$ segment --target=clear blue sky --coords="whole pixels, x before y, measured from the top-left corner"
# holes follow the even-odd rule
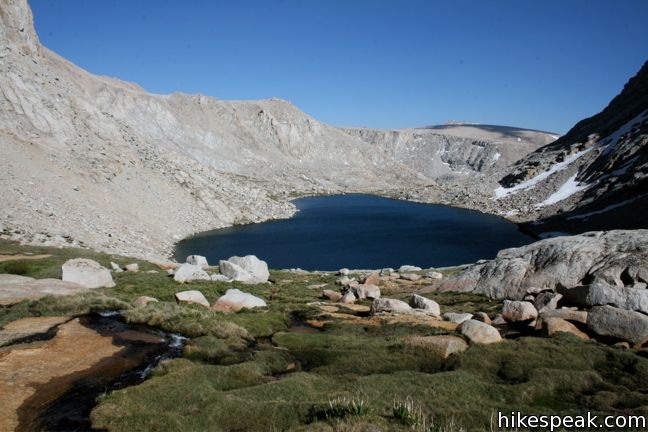
[[[601,110],[648,58],[648,0],[476,0],[472,1],[390,0],[234,0],[223,1],[171,0],[30,0],[42,43],[89,71],[136,82],[153,93],[169,93],[175,91],[206,94],[222,99],[254,99],[278,97],[289,100],[317,119],[336,125],[387,128],[419,126],[457,120],[526,127],[563,133],[579,120]]]

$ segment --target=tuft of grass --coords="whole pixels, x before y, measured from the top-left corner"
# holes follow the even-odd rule
[[[427,416],[424,412],[420,404],[415,403],[413,399],[409,396],[404,399],[395,399],[393,404],[392,413],[393,418],[399,423],[403,425],[412,427],[422,425],[424,428]]]
[[[323,407],[314,407],[312,414],[312,421],[340,419],[350,416],[359,416],[366,415],[369,411],[366,401],[360,396],[349,397],[345,396],[341,396],[331,399],[329,399],[327,404]]]

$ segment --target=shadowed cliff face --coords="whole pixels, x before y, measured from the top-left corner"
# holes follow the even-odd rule
[[[598,229],[647,227],[648,217],[648,61],[602,112],[576,124],[567,134],[556,141],[539,149],[517,162],[511,170],[500,182],[499,194],[510,193],[499,200],[507,207],[524,207],[531,214],[540,221],[527,227],[534,232],[562,230],[576,232]],[[540,182],[533,182],[545,173],[552,173]]]
[[[0,96],[0,199],[13,205],[0,208],[0,219],[13,238],[55,244],[80,244],[103,250],[147,257],[167,256],[174,242],[192,233],[230,225],[291,216],[295,207],[286,200],[294,195],[348,192],[371,192],[403,196],[403,192],[422,187],[434,192],[437,178],[471,178],[471,173],[485,178],[516,160],[521,152],[510,150],[511,143],[496,143],[439,135],[431,131],[394,131],[405,138],[400,146],[387,139],[372,139],[318,122],[286,101],[277,99],[258,101],[223,101],[200,95],[153,95],[136,85],[111,78],[92,75],[40,45],[33,27],[31,12],[26,0],[0,0],[1,29]],[[421,195],[420,200],[443,201],[443,194]],[[524,143],[524,151],[536,148],[538,144]]]

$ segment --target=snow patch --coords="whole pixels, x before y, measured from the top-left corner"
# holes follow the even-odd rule
[[[528,180],[509,188],[499,187],[495,190],[495,199],[500,199],[509,195],[517,193],[523,190],[531,189],[541,182],[557,172],[561,171],[568,167],[572,163],[595,148],[594,146],[569,156],[563,161],[552,165],[550,169]]]
[[[597,144],[606,146],[602,154],[606,155],[612,151],[616,146],[622,136],[631,131],[633,125],[637,123],[643,123],[644,119],[648,114],[648,110],[645,110],[606,138],[599,140]]]
[[[536,205],[537,208],[546,206],[554,204],[563,200],[582,190],[586,189],[589,185],[582,185],[576,180],[577,174],[575,174],[567,180],[559,189],[542,202]]]
[[[495,153],[492,158],[493,161],[496,161],[500,159],[501,155],[500,153]]]

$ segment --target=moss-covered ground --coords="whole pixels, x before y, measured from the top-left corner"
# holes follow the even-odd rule
[[[498,411],[580,415],[587,411],[619,415],[631,414],[648,416],[648,361],[645,352],[619,349],[566,336],[553,338],[523,337],[488,346],[472,346],[463,353],[443,359],[426,350],[407,344],[407,336],[418,335],[452,334],[451,329],[428,322],[383,320],[370,317],[361,307],[354,310],[319,305],[321,289],[334,287],[335,275],[271,271],[272,284],[249,285],[209,282],[178,284],[157,269],[152,263],[140,262],[140,273],[115,273],[116,287],[71,297],[49,297],[0,308],[0,326],[20,317],[46,315],[80,315],[92,311],[120,309],[128,321],[146,324],[190,336],[182,357],[163,362],[145,383],[101,396],[91,418],[95,428],[116,431],[282,431],[365,431],[414,430],[423,431],[496,430],[494,423]],[[138,261],[80,250],[25,247],[0,241],[0,254],[30,253],[52,255],[44,259],[0,262],[0,273],[17,269],[24,275],[38,277],[58,277],[60,266],[66,259],[82,256],[92,258],[107,266],[111,260],[123,264]],[[211,303],[232,286],[266,299],[268,309],[222,314],[201,307],[175,305],[174,293],[187,289],[200,289]],[[500,304],[474,294],[427,294],[441,305],[443,311],[472,312],[483,311],[493,316]],[[130,308],[131,301],[142,294],[160,299],[144,308]],[[390,297],[405,298],[417,285],[390,288]]]

